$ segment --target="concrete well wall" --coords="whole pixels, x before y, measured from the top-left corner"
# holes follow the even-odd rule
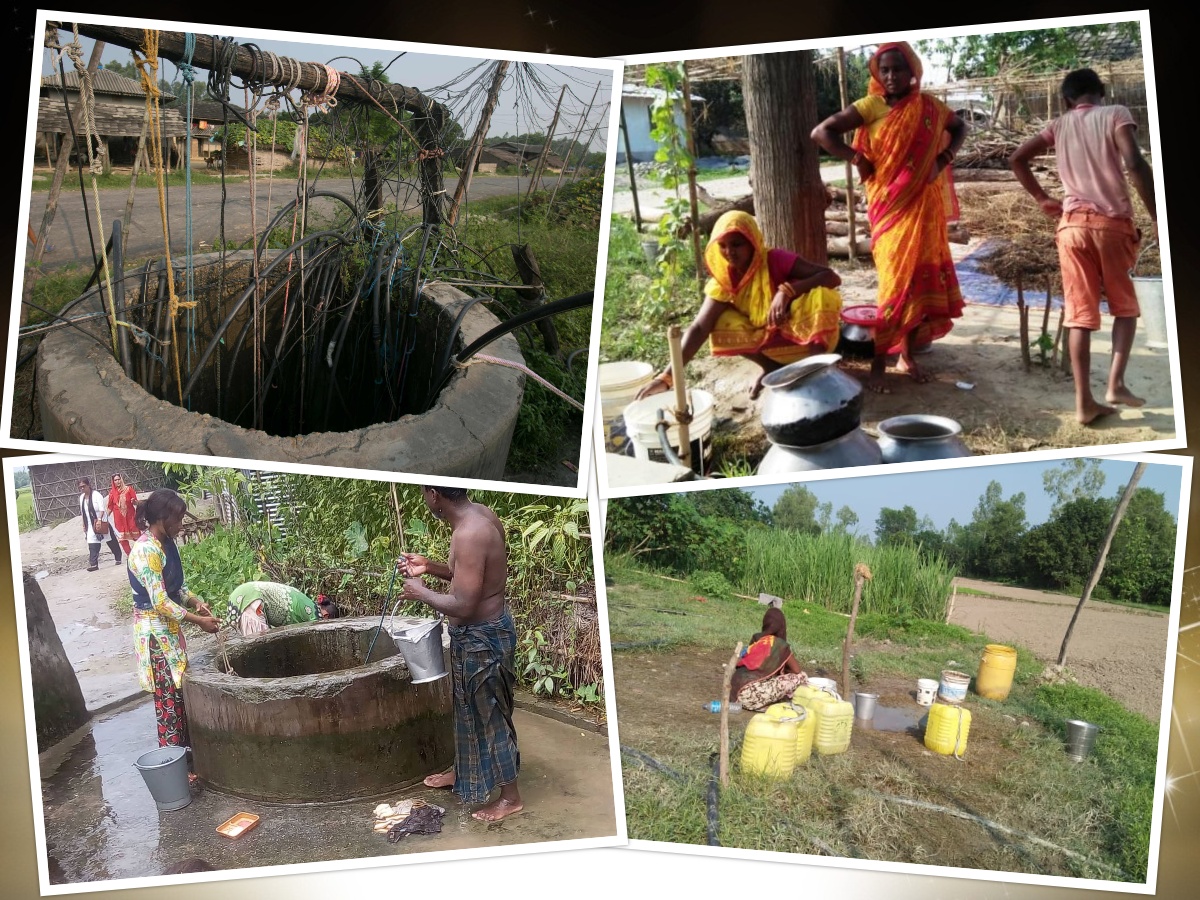
[[[44,439],[56,442],[347,467],[428,475],[502,479],[523,394],[524,374],[514,369],[481,362],[455,374],[428,412],[345,432],[318,432],[291,437],[278,437],[234,425],[206,414],[192,412],[151,395],[125,373],[108,348],[109,334],[106,321],[98,318],[83,326],[101,338],[100,344],[73,328],[58,329],[45,337],[38,351],[37,388]],[[425,333],[443,341],[470,297],[452,287],[435,283],[424,288]],[[500,324],[497,318],[476,302],[463,315],[456,350]],[[411,394],[432,381],[431,362],[437,353],[433,340],[415,352]],[[523,364],[517,340],[510,333],[487,345],[486,354]],[[95,291],[76,311],[99,311],[101,299]]]
[[[387,630],[380,631],[368,662],[364,663],[379,618],[365,617],[291,626],[246,639],[230,639],[226,651],[235,670],[305,672],[281,677],[247,677],[225,673],[218,653],[193,656],[183,687],[196,773],[214,788],[246,798],[271,802],[323,802],[371,796],[412,785],[430,773],[446,769],[454,759],[451,678],[415,685]]]

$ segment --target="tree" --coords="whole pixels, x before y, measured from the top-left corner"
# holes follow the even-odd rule
[[[844,106],[841,100],[836,51],[826,51],[816,62],[817,102],[817,116],[818,122],[841,110]],[[848,102],[852,102],[858,98],[866,96],[869,82],[868,54],[862,53],[846,52],[845,63]]]
[[[18,489],[30,485],[30,477],[28,467],[19,467],[14,470],[14,488]]]
[[[752,154],[751,182],[755,203],[755,215],[768,246],[788,248],[815,263],[823,264],[828,260],[824,218],[826,195],[819,168],[818,146],[808,138],[817,121],[816,80],[813,51],[808,50],[743,56],[742,90]]]
[[[717,518],[739,523],[771,525],[772,521],[771,510],[746,491],[738,489],[724,489],[709,491],[696,491],[683,495],[695,508],[701,516]]]
[[[1137,22],[1118,23],[963,36],[946,39],[916,41],[916,49],[923,54],[937,53],[947,57],[951,78],[959,79],[995,76],[1016,64],[1029,73],[1046,73],[1076,68],[1089,62],[1098,39],[1113,35],[1140,44],[1140,28]]]
[[[876,521],[875,532],[877,546],[889,546],[910,543],[918,528],[918,514],[912,506],[907,505],[901,509],[882,508]]]
[[[1048,521],[1029,530],[1021,544],[1022,567],[1028,579],[1033,583],[1054,588],[1081,588],[1089,573],[1113,510],[1113,503],[1108,498],[1082,497],[1068,502],[1058,509]]]
[[[1086,459],[1081,457],[1068,460],[1056,467],[1045,470],[1042,477],[1045,491],[1053,498],[1052,515],[1070,501],[1085,497],[1090,498],[1099,497],[1104,486],[1106,477],[1098,459]]]
[[[820,531],[816,518],[818,501],[815,495],[804,485],[792,485],[777,500],[772,510],[773,523],[780,528],[817,535]]]
[[[858,523],[859,519],[857,514],[848,505],[844,505],[837,510],[836,519],[835,531],[842,533],[851,533],[854,528]]]
[[[1004,500],[1000,483],[992,480],[988,485],[975,510],[969,527],[972,532],[971,554],[966,561],[970,570],[985,577],[1008,578],[1019,571],[1022,540],[1026,531],[1025,494],[1020,492]]]
[[[1136,491],[1115,535],[1101,584],[1114,599],[1165,606],[1170,606],[1174,567],[1176,537],[1176,523],[1165,507],[1164,497],[1160,492],[1143,488]]]

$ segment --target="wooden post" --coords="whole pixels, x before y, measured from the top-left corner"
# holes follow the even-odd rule
[[[722,786],[728,786],[729,738],[728,726],[729,698],[732,678],[744,646],[742,642],[738,642],[734,653],[726,667],[723,677],[723,687],[721,697],[720,732],[719,778]]]
[[[448,218],[448,224],[455,225],[461,202],[468,194],[473,175],[490,125],[490,120],[498,101],[498,96],[510,64],[508,60],[498,60],[497,69],[487,96],[478,126],[470,144]]]
[[[597,121],[589,135],[588,141],[584,144],[580,164],[577,165],[571,181],[573,185],[578,179],[583,170],[583,162],[586,158],[587,153],[593,142],[600,126],[611,105],[607,102],[600,112]]]
[[[626,161],[629,174],[636,230],[640,235],[642,226],[636,184],[636,179],[626,118],[624,104],[621,105],[620,112],[620,126],[625,148]]]
[[[540,267],[529,244],[513,245],[511,247],[512,258],[523,283],[530,286],[529,290],[516,290],[519,300],[524,310],[531,310],[545,302],[544,282],[540,274]],[[535,323],[542,337],[547,353],[556,357],[561,357],[561,346],[552,317],[544,317]]]
[[[1018,274],[1016,283],[1019,317],[1019,328],[1022,360],[1026,371],[1030,371],[1031,365],[1028,323],[1028,309],[1024,299],[1022,277]]]
[[[848,258],[851,263],[855,262],[857,253],[856,212],[854,198],[853,175],[854,170],[852,162],[848,160],[845,164],[848,219],[849,229]],[[839,46],[837,53],[840,105],[844,110],[848,105],[848,96],[845,66],[845,49]]]
[[[39,231],[31,261],[35,265],[40,263],[47,241],[49,231],[54,219],[66,170],[69,166],[70,153],[75,144],[72,123],[67,122],[72,131],[65,135],[59,150],[59,154],[51,184],[47,204]],[[105,44],[98,40],[94,46],[88,65],[88,71],[94,74],[98,68]],[[25,323],[29,310],[28,306],[22,305],[21,324]],[[66,86],[64,77],[61,89],[65,96]]]
[[[699,214],[696,177],[697,173],[695,166],[696,151],[694,137],[692,107],[690,96],[690,84],[687,67],[687,61],[682,61],[681,66],[683,78],[683,105],[688,151],[691,162],[688,171],[691,235],[699,291],[703,291],[706,276],[700,244],[700,237],[697,225]]]
[[[548,217],[564,177],[576,144],[589,116],[600,86],[598,82],[590,101],[569,144],[567,153],[550,199],[547,204],[546,216]]]
[[[682,332],[678,325],[670,325],[668,331],[668,340],[670,351],[672,380],[674,385],[676,404],[675,415],[679,434],[680,448],[680,460],[687,466],[692,466],[689,427],[691,416],[687,401],[686,380],[682,352]]]
[[[1107,556],[1116,532],[1135,491],[1137,485],[1146,467],[1146,463],[1138,463],[1129,481],[1123,491],[1094,564],[1090,578],[1072,616],[1063,640],[1057,662],[1059,666],[1065,665],[1067,657],[1067,649],[1075,625],[1084,605],[1090,597],[1103,572]]]
[[[140,164],[145,153],[145,142],[148,130],[148,121],[144,116],[142,129],[133,163],[131,180],[123,223],[123,234],[128,235],[134,203],[135,192]]]
[[[1045,348],[1044,338],[1048,336],[1048,325],[1050,316],[1052,297],[1052,287],[1053,281],[1052,276],[1047,275],[1046,292],[1046,298],[1043,316],[1040,344],[1041,364],[1045,366],[1047,358],[1047,352]]]
[[[1064,330],[1065,310],[1060,310],[1060,316],[1058,321],[1051,359],[1052,365],[1056,364],[1058,361],[1059,350],[1063,335]],[[1068,359],[1068,355],[1064,352],[1063,357],[1064,361]]]
[[[953,584],[952,589],[952,594],[947,609],[945,621],[946,624],[950,624],[956,602],[957,586]]]
[[[566,85],[563,85],[542,150],[535,165],[526,194],[526,199],[535,191],[545,165],[545,161],[550,152],[554,133],[558,122],[562,100],[565,94]]]
[[[871,571],[865,563],[857,563],[854,570],[855,588],[847,634],[843,648],[842,677],[842,688],[843,700],[851,696],[850,673],[850,655],[852,646],[855,624],[859,608],[864,583],[873,577]]]

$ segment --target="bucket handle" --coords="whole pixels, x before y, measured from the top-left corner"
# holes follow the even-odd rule
[[[1145,243],[1139,251],[1134,263],[1129,271],[1130,277],[1135,277],[1135,273],[1145,253],[1153,247],[1158,247],[1158,241],[1152,238],[1151,240]]]
[[[394,634],[394,619],[396,611],[404,601],[404,599],[402,595],[393,606],[390,614],[388,618],[388,628],[389,634]],[[441,612],[436,612],[436,620],[439,625],[444,617]]]

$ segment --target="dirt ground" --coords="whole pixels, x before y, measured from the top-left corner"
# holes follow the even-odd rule
[[[1135,711],[1157,723],[1161,710],[1169,621],[1166,611],[1138,610],[1108,604],[1089,602],[1081,613],[1068,647],[1067,667],[1080,684],[1103,691]],[[1006,595],[1002,598],[957,594],[951,622],[988,635],[998,641],[1012,641],[1026,647],[1047,664],[1055,661],[1078,598],[962,578],[957,578],[956,586]]]
[[[976,456],[1044,449],[1127,444],[1176,438],[1176,429],[1168,351],[1146,348],[1143,334],[1136,340],[1126,377],[1131,390],[1148,401],[1141,409],[1125,408],[1086,427],[1078,425],[1074,413],[1073,379],[1057,365],[1041,366],[1034,348],[1032,369],[1026,372],[1021,357],[1018,309],[973,303],[968,293],[965,313],[919,362],[934,378],[922,386],[891,369],[888,378],[890,394],[864,393],[862,428],[871,433],[884,418],[919,413],[947,416],[962,425],[964,440]],[[741,358],[703,358],[689,364],[690,385],[714,393],[717,408],[713,442],[726,459],[742,457],[755,466],[769,447],[759,421],[763,397],[751,402],[746,393],[760,371],[756,364]],[[878,280],[874,265],[834,259],[830,263],[842,278],[843,306],[875,303]],[[1092,335],[1092,386],[1103,398],[1104,378],[1111,356],[1110,319],[1104,319],[1105,329]],[[731,198],[747,193],[745,177],[708,182],[704,185],[713,197]],[[1032,341],[1041,333],[1043,294],[1030,295],[1029,329]],[[967,244],[950,244],[956,262],[978,250],[986,236],[975,234]],[[840,366],[865,382],[870,361],[845,359]],[[630,212],[633,203],[627,190],[614,194],[614,213]],[[1009,190],[1010,184],[960,184],[960,190]],[[658,194],[639,190],[643,213],[652,208]],[[839,166],[821,170],[826,180],[843,176]],[[1057,325],[1058,313],[1052,310],[1049,325],[1052,335]]]

